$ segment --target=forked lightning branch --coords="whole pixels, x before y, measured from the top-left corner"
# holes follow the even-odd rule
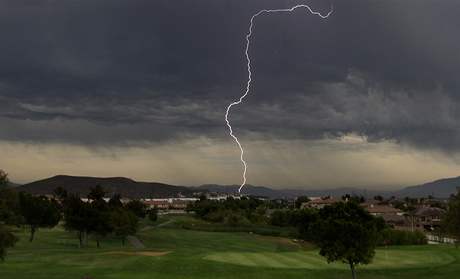
[[[245,185],[247,180],[246,176],[247,172],[247,163],[244,157],[244,150],[241,143],[237,137],[234,133],[230,122],[228,118],[231,108],[242,103],[243,99],[248,95],[251,89],[252,80],[251,59],[249,53],[249,49],[251,44],[251,40],[253,33],[255,19],[259,16],[266,14],[279,13],[289,13],[293,12],[297,9],[304,9],[310,13],[310,14],[318,16],[324,19],[328,18],[333,11],[333,7],[326,15],[322,15],[322,14],[313,10],[307,5],[301,4],[288,9],[275,9],[271,10],[265,9],[258,12],[251,17],[250,22],[249,30],[246,36],[246,43],[245,54],[247,62],[247,67],[248,77],[246,89],[243,95],[237,100],[231,103],[227,108],[225,115],[225,120],[228,127],[230,136],[232,137],[238,146],[240,151],[240,159],[243,166],[243,173],[242,178],[243,180],[240,187],[238,191],[240,192]]]

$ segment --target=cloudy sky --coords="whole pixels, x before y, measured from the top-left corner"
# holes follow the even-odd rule
[[[458,35],[460,0],[311,0],[77,0],[0,0],[0,167],[9,172],[13,181],[26,182],[57,174],[108,176],[125,176],[140,180],[192,185],[208,183],[240,184],[242,171],[238,148],[228,135],[224,120],[225,107],[242,94],[247,79],[244,56],[245,37],[251,15],[262,9],[287,8],[297,4],[308,4],[325,15],[333,3],[335,11],[328,20],[323,20],[300,9],[291,14],[274,14],[257,18],[250,53],[253,61],[254,81],[252,90],[243,105],[233,108],[230,120],[246,151],[248,164],[248,184],[311,188],[350,186],[392,188],[460,174],[460,39]]]

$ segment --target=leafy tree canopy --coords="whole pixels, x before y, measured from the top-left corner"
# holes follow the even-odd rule
[[[448,204],[448,208],[443,218],[443,222],[442,226],[443,230],[456,239],[460,240],[460,188],[457,194],[452,196],[451,197]],[[458,247],[460,241],[457,241],[456,246]]]
[[[342,261],[349,264],[352,272],[353,278],[356,278],[355,267],[358,264],[366,264],[370,263],[375,253],[375,248],[378,242],[379,236],[379,232],[385,228],[384,221],[380,218],[376,218],[371,215],[364,209],[356,203],[352,202],[341,202],[322,208],[319,212],[319,216],[318,220],[313,227],[315,240],[320,249],[320,255],[324,256],[328,262],[338,261]]]
[[[147,206],[142,202],[138,200],[130,200],[126,205],[126,209],[130,211],[136,215],[137,217],[142,218],[142,219],[146,217],[147,213]]]
[[[300,207],[301,209],[302,204],[305,203],[309,202],[311,200],[306,196],[299,196],[301,197],[297,197],[297,199],[295,201],[295,207],[299,209]]]
[[[19,195],[19,201],[21,214],[24,218],[25,224],[30,225],[31,230],[30,241],[33,241],[36,230],[41,227],[53,227],[57,225],[61,217],[58,204],[54,199],[50,200],[44,196],[37,197],[27,193],[21,192]]]
[[[0,261],[4,261],[5,258],[7,253],[7,249],[13,247],[18,240],[17,237],[12,234],[5,226],[1,225],[0,226]]]
[[[8,186],[9,181],[8,176],[8,175],[5,171],[0,169],[0,188],[2,188]]]

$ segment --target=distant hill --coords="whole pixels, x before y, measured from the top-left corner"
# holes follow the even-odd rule
[[[160,183],[146,182],[137,182],[131,179],[120,177],[102,178],[59,175],[53,177],[37,181],[27,184],[18,187],[18,190],[28,192],[35,194],[52,194],[55,189],[60,186],[65,189],[70,193],[77,193],[83,197],[87,195],[93,186],[100,185],[107,191],[109,196],[118,193],[123,197],[134,198],[152,198],[175,197],[180,195],[189,196],[193,195],[193,189],[186,187],[169,185]]]
[[[329,189],[316,189],[312,190],[294,189],[273,189],[262,186],[245,185],[241,193],[248,195],[261,196],[271,198],[294,198],[300,196],[331,196],[340,197],[347,194],[363,196],[369,198],[378,195],[386,197],[394,196],[399,197],[411,197],[415,198],[420,197],[426,197],[430,195],[439,198],[447,198],[452,194],[457,193],[457,188],[460,188],[460,177],[453,178],[442,179],[419,185],[407,187],[397,191],[388,191],[372,190],[348,187]],[[225,186],[212,184],[213,185],[204,185],[196,188],[203,190],[207,190],[211,192],[226,193],[236,193],[239,187],[236,185]]]
[[[41,180],[20,186],[16,184],[17,189],[36,194],[51,194],[56,188],[60,186],[72,193],[78,193],[82,196],[86,196],[91,188],[99,184],[105,188],[111,195],[119,192],[123,197],[138,198],[150,198],[176,197],[180,195],[191,196],[197,192],[212,192],[230,194],[234,194],[238,192],[239,185],[223,185],[211,184],[194,187],[175,186],[166,184],[149,182],[137,182],[129,178],[117,177],[107,178],[85,177],[58,175],[53,177]],[[357,188],[347,187],[331,189],[316,189],[312,190],[294,189],[273,189],[268,187],[262,186],[245,185],[242,191],[242,194],[256,196],[265,197],[273,199],[280,198],[295,198],[299,196],[332,196],[339,197],[347,194],[363,196],[369,198],[378,195],[389,197],[393,195],[399,197],[425,197],[429,195],[440,198],[446,198],[457,192],[457,187],[460,187],[460,177],[437,180],[423,184],[404,188],[398,191],[388,191],[370,190]]]
[[[425,197],[429,195],[440,198],[446,198],[453,194],[457,193],[457,190],[460,186],[460,177],[456,177],[454,178],[450,178],[442,179],[427,183],[419,185],[407,187],[399,191],[395,192],[395,196],[404,197],[408,196],[409,197]]]
[[[8,181],[8,187],[16,187],[20,186],[20,184],[14,183],[10,181],[9,183]]]

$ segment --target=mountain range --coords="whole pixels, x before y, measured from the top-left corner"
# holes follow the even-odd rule
[[[138,182],[128,178],[121,177],[103,178],[59,175],[53,177],[18,186],[17,189],[35,194],[52,194],[57,187],[62,187],[71,193],[77,193],[85,197],[89,192],[91,187],[98,185],[102,186],[107,190],[109,195],[117,193],[129,198],[159,198],[185,196],[191,196],[195,193],[204,192],[210,192],[230,194],[234,194],[238,192],[239,185],[223,185],[211,184],[194,187],[177,186],[153,182]],[[318,189],[314,190],[292,189],[274,189],[262,186],[245,185],[241,194],[271,198],[294,198],[300,196],[342,196],[346,194],[357,195],[361,195],[367,197],[372,197],[377,195],[403,197],[426,197],[430,195],[439,198],[447,198],[452,194],[456,193],[458,188],[460,188],[460,177],[457,177],[438,180],[424,184],[407,187],[397,191],[384,191],[347,187],[331,189]]]
[[[442,179],[427,183],[413,186],[406,187],[400,190],[395,191],[373,190],[365,189],[361,188],[345,187],[330,189],[316,189],[312,190],[294,189],[274,189],[262,186],[245,185],[242,191],[243,194],[273,198],[294,198],[300,196],[307,196],[311,197],[315,196],[319,197],[324,196],[334,196],[339,197],[347,194],[368,197],[373,197],[379,195],[386,197],[394,196],[397,197],[410,197],[415,198],[431,196],[438,198],[447,198],[452,194],[457,193],[457,189],[460,188],[460,177],[453,178]],[[208,190],[209,192],[228,193],[226,194],[235,193],[238,191],[239,186],[235,185],[226,185],[228,186],[211,184],[212,185],[203,185],[196,188],[202,190]]]

